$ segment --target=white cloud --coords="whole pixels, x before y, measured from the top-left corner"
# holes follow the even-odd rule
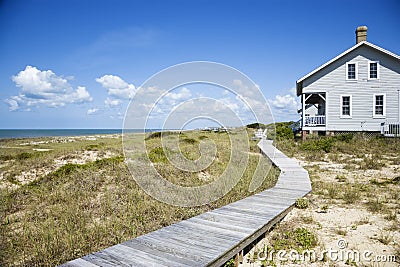
[[[17,101],[12,97],[11,99],[6,99],[5,101],[8,105],[9,103],[9,109],[10,111],[14,111],[19,109],[19,105]]]
[[[86,88],[81,86],[74,90],[74,88],[69,84],[68,79],[58,76],[52,70],[43,71],[31,66],[26,66],[25,70],[21,71],[15,76],[11,77],[17,87],[21,88],[19,94],[4,101],[9,104],[10,111],[14,111],[19,109],[24,106],[39,106],[41,105],[51,107],[60,107],[72,103],[82,103],[92,101],[92,98]]]
[[[86,89],[86,88],[82,86],[78,86],[77,90],[71,94],[72,99],[74,99],[74,102],[79,102],[92,101],[92,99],[89,93]]]
[[[129,84],[123,80],[118,76],[112,75],[105,75],[101,77],[96,79],[96,82],[100,83],[108,92],[108,95],[114,98],[125,99],[131,99],[135,95],[136,89],[135,91],[135,87],[133,84]]]
[[[297,104],[296,99],[292,96],[288,94],[286,95],[276,95],[274,99],[271,101],[272,106],[277,109],[285,109],[289,111],[289,110],[293,110],[297,109]]]
[[[111,107],[120,105],[123,102],[119,99],[114,99],[107,97],[107,98],[104,102],[105,106],[107,107]]]
[[[167,93],[165,96],[168,99],[174,101],[179,101],[190,98],[192,95],[189,89],[188,89],[184,87],[180,91],[176,93],[172,92]]]
[[[300,107],[300,103],[298,97],[296,96],[296,92],[295,88],[291,88],[293,89],[290,89],[288,94],[282,95],[276,95],[274,99],[269,100],[269,102],[274,112],[276,117],[281,120],[296,119],[298,116],[297,111]]]
[[[98,112],[100,110],[96,108],[91,108],[93,109],[88,109],[87,114],[88,115],[92,115]]]

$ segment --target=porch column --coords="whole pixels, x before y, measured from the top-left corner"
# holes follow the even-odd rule
[[[301,122],[302,130],[302,140],[305,141],[306,139],[306,132],[307,131],[303,130],[305,122],[305,104],[306,98],[305,100],[305,95],[303,92],[302,97],[302,124]]]
[[[302,129],[303,129],[305,121],[305,95],[303,92],[302,97],[302,125],[301,123]]]
[[[307,136],[307,131],[303,130],[302,133],[302,141],[305,141]]]

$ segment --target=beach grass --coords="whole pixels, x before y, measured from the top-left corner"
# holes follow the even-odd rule
[[[211,203],[195,207],[182,207],[169,205],[158,201],[146,194],[138,185],[125,164],[120,136],[104,136],[93,138],[45,138],[2,140],[0,144],[0,170],[2,175],[0,190],[0,266],[53,266],[124,241],[232,202],[253,194],[248,189],[260,156],[253,151],[258,151],[255,141],[250,141],[249,161],[242,178],[231,191],[221,198]],[[173,168],[166,158],[165,152],[161,148],[161,138],[156,136],[148,139],[146,143],[149,157],[159,172],[168,179],[177,184],[187,186],[203,185],[213,180],[221,174],[229,161],[231,145],[227,133],[193,131],[181,133],[179,145],[183,155],[189,159],[196,159],[200,156],[199,143],[206,138],[212,140],[217,148],[217,160],[199,174],[195,172],[188,174]],[[261,191],[274,185],[279,174],[279,170],[273,168],[257,191]],[[138,134],[137,141],[143,141],[143,135]],[[139,159],[145,155],[136,155]]]

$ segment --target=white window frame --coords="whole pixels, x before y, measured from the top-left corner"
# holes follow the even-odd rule
[[[368,61],[368,80],[379,80],[380,78],[380,66],[379,61]],[[370,75],[370,67],[371,63],[377,63],[377,78],[371,78]]]
[[[352,118],[352,110],[353,112],[352,103],[352,95],[340,95],[340,118]],[[350,115],[344,115],[343,112],[343,97],[349,97],[349,103],[350,111]]]
[[[346,81],[357,81],[358,79],[358,63],[356,62],[347,62],[346,65]],[[355,66],[355,79],[349,79],[348,76],[348,65],[350,64],[354,64]]]
[[[373,95],[373,118],[385,118],[386,116],[386,94],[384,93],[377,93]],[[377,115],[375,114],[376,110],[376,96],[383,96],[383,115]]]

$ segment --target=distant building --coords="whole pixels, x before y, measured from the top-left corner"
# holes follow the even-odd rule
[[[366,41],[367,35],[367,26],[359,26],[356,31],[356,44],[341,54],[301,78],[296,82],[297,96],[301,97],[302,108],[299,128],[303,134],[303,139],[309,132],[321,132],[327,134],[332,134],[340,132],[379,132],[388,136],[398,135],[400,128],[400,56]]]

